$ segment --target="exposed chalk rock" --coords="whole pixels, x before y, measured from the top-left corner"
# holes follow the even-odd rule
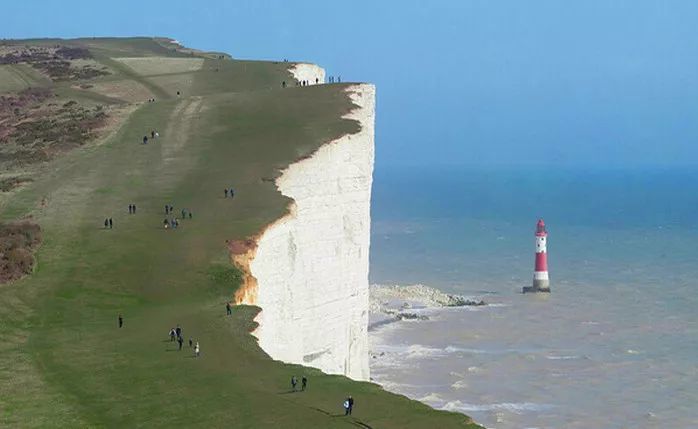
[[[254,304],[263,308],[256,320],[260,324],[254,333],[263,349],[274,359],[316,367],[328,373],[345,375],[358,380],[369,380],[367,325],[369,309],[368,283],[370,228],[370,207],[374,153],[374,125],[375,89],[373,85],[363,84],[350,86],[347,91],[357,107],[345,117],[360,121],[361,129],[358,133],[344,136],[319,148],[312,156],[289,166],[276,183],[281,193],[293,199],[289,214],[268,227],[256,243],[256,249],[251,248],[239,260],[246,258],[253,281],[249,285],[253,290],[243,294],[240,299],[243,303]],[[295,68],[299,79],[315,80],[313,76],[321,76],[324,82],[324,71],[316,66],[298,64]]]
[[[309,85],[316,85],[316,78],[318,84],[325,83],[325,75],[326,73],[324,69],[314,64],[302,63],[296,63],[289,70],[298,82],[307,81]]]

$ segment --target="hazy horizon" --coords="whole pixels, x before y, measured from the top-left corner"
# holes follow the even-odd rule
[[[106,6],[84,1],[69,1],[52,4],[32,0],[4,5],[8,17],[0,34],[4,38],[158,35],[175,38],[190,47],[227,52],[238,58],[307,60],[325,66],[329,75],[341,75],[344,81],[369,81],[377,84],[377,166],[450,165],[533,165],[630,167],[698,165],[698,105],[698,30],[698,3],[678,0],[668,4],[651,1],[592,1],[580,3],[539,2],[535,3],[470,1],[464,2],[355,2],[344,10],[328,2],[298,1],[291,4],[279,1],[207,2],[205,7],[192,2],[137,2],[129,0]]]

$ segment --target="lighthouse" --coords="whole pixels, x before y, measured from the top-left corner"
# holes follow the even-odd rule
[[[532,286],[523,288],[523,293],[532,292],[550,292],[550,287],[547,263],[547,233],[543,219],[539,219],[537,223],[535,235],[535,264],[533,282]]]

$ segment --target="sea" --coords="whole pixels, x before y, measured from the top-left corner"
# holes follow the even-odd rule
[[[448,292],[485,300],[489,305],[482,307],[434,308],[416,309],[430,320],[400,321],[371,329],[371,378],[387,389],[424,402],[435,408],[465,413],[487,428],[510,429],[535,428],[698,428],[698,168],[578,168],[441,166],[377,168],[373,181],[370,283],[396,285],[423,284]],[[537,219],[544,218],[548,232],[548,261],[552,292],[548,294],[521,294],[522,288],[532,283],[534,260],[534,232]]]

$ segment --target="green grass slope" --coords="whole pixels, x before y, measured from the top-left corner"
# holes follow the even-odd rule
[[[383,391],[379,386],[271,360],[258,346],[250,332],[258,308],[237,306],[232,317],[225,316],[224,304],[237,288],[241,275],[230,265],[225,240],[249,237],[284,213],[287,202],[271,181],[288,164],[315,151],[322,143],[357,130],[357,123],[340,117],[352,108],[343,84],[281,89],[281,80],[291,81],[284,64],[213,59],[202,53],[203,67],[187,72],[139,75],[113,58],[144,56],[192,57],[172,49],[161,39],[78,39],[65,43],[88,46],[113,73],[92,82],[134,82],[157,97],[156,103],[141,103],[106,141],[76,149],[54,160],[36,174],[33,182],[0,201],[0,222],[30,217],[43,228],[44,242],[37,255],[38,267],[33,275],[0,288],[0,427],[156,427],[178,424],[184,427],[296,428],[307,427],[422,428],[477,427],[464,415],[437,411],[415,401]],[[186,343],[182,352],[167,337],[170,327],[181,324],[185,337],[201,342],[202,356],[196,359]],[[194,218],[182,220],[179,230],[164,230],[164,204],[191,210]],[[302,393],[288,393],[288,381],[292,374],[309,376],[309,389]],[[342,416],[341,401],[350,393],[357,400],[353,418]],[[65,91],[78,91],[85,97],[107,97],[88,88],[51,84]],[[162,137],[147,145],[140,144],[141,137],[155,128]],[[225,187],[236,188],[235,200],[222,198]],[[114,218],[114,229],[106,230],[101,226],[105,216]],[[124,314],[125,327],[117,329],[117,314]],[[137,204],[137,214],[129,216],[127,206]],[[127,103],[124,99],[112,97],[112,103]],[[178,98],[176,88],[186,88]]]

